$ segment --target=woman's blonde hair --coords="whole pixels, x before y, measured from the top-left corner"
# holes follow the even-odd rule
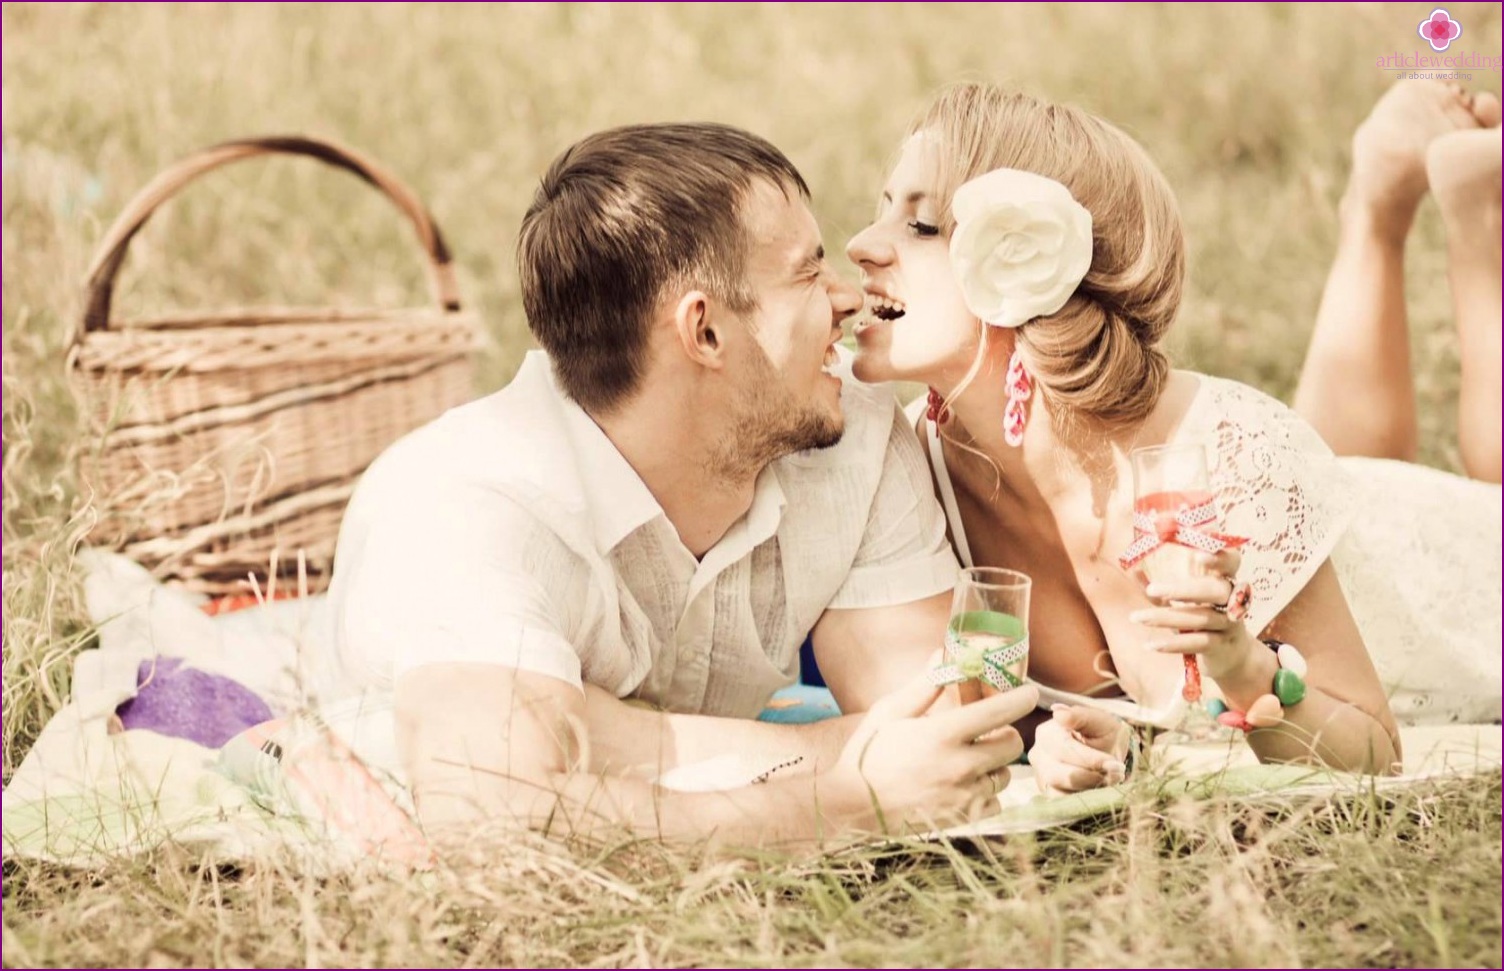
[[[1076,292],[1061,310],[1016,328],[1016,344],[1041,396],[1062,418],[1089,417],[1115,427],[1142,421],[1154,409],[1170,367],[1157,345],[1173,321],[1180,303],[1186,267],[1185,244],[1177,202],[1162,174],[1139,145],[1119,129],[1079,109],[1050,103],[985,84],[963,84],[945,89],[910,128],[910,135],[923,132],[936,151],[943,232],[954,230],[949,204],[955,189],[971,179],[1001,167],[1029,171],[1061,182],[1093,216],[1093,254],[1090,269]],[[983,340],[977,363],[987,348]]]

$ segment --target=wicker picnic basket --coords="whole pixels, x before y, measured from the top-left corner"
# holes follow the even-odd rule
[[[125,552],[166,582],[211,594],[244,593],[253,572],[265,585],[269,572],[290,578],[304,569],[309,591],[326,587],[341,515],[360,473],[393,440],[471,397],[478,328],[472,315],[462,312],[448,249],[437,226],[413,192],[378,163],[344,146],[303,137],[268,137],[224,143],[188,157],[159,174],[129,204],[104,236],[88,273],[83,316],[70,352],[70,370],[91,435],[79,472],[96,516],[89,543]],[[113,285],[132,239],[158,207],[195,178],[224,164],[270,154],[309,156],[352,173],[386,195],[410,221],[425,252],[435,307],[396,310],[243,309],[134,321],[111,319]]]

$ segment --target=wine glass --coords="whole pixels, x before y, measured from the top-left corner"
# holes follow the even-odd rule
[[[1026,678],[1028,657],[1028,613],[1032,580],[1025,573],[1001,568],[980,567],[962,569],[955,589],[945,645],[945,664],[956,666],[967,679],[956,685],[962,703],[1020,686]]]
[[[1216,518],[1215,497],[1211,490],[1206,448],[1199,444],[1176,444],[1133,449],[1130,455],[1133,476],[1135,537],[1151,532],[1160,542],[1135,565],[1148,582],[1198,575],[1205,571],[1197,564],[1198,550],[1176,540],[1183,526],[1203,529],[1212,528]],[[1185,654],[1181,697],[1189,706],[1179,722],[1178,730],[1192,736],[1204,735],[1211,726],[1210,716],[1200,703],[1202,695],[1201,672],[1196,654]]]

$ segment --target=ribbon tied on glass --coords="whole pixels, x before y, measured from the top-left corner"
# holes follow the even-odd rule
[[[929,672],[930,681],[938,686],[957,684],[961,702],[973,701],[987,693],[1007,691],[1022,685],[1026,679],[1029,650],[1028,615],[1032,582],[1027,575],[1012,570],[983,567],[962,570],[954,592],[951,614],[945,638],[944,659]]]
[[[1202,572],[1196,561],[1198,553],[1214,554],[1243,545],[1246,539],[1221,533],[1213,528],[1220,516],[1210,484],[1206,448],[1199,444],[1173,444],[1134,449],[1131,454],[1134,489],[1133,523],[1134,539],[1118,560],[1123,569],[1140,572],[1147,581],[1188,576]],[[1185,654],[1182,699],[1195,704],[1202,696],[1201,671],[1195,654]]]

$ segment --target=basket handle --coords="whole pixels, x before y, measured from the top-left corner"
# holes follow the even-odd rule
[[[384,193],[411,222],[429,258],[429,279],[434,298],[447,311],[459,311],[460,305],[450,252],[437,226],[414,192],[383,166],[352,149],[329,141],[299,136],[270,136],[225,142],[191,155],[162,171],[132,198],[102,239],[87,274],[83,331],[107,330],[115,280],[130,243],[157,208],[197,177],[222,165],[257,156],[278,153],[308,156],[352,173]]]

